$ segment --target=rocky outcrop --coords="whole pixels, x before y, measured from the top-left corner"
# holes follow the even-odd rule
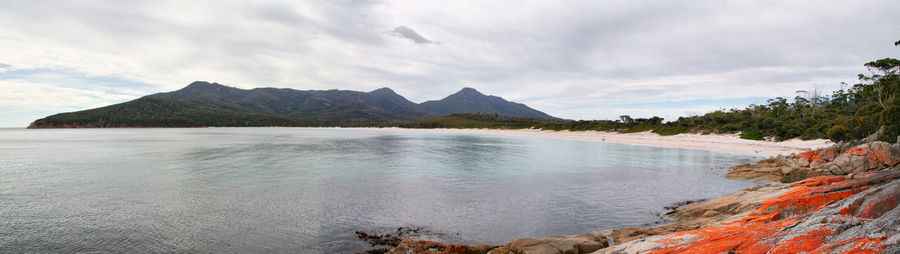
[[[485,253],[496,254],[578,254],[591,253],[609,246],[606,236],[602,234],[593,233],[595,234],[584,234],[573,236],[560,236],[545,238],[527,238],[521,239],[499,246],[480,245],[472,246],[449,244],[413,239],[408,239],[400,243],[401,244],[387,253],[396,254],[416,253],[429,254],[481,254]]]
[[[789,182],[793,182],[815,176],[828,175],[842,175],[883,170],[900,164],[900,144],[892,144],[876,141],[856,146],[851,146],[845,143],[841,143],[832,147],[786,156],[778,156],[773,158],[762,160],[755,164],[747,164],[734,167],[732,171],[728,173],[725,177],[737,178]]]
[[[405,254],[410,253],[433,254],[486,254],[496,246],[484,245],[479,245],[471,246],[455,244],[449,244],[423,240],[411,239],[403,241],[396,247],[387,252],[391,254]]]
[[[490,254],[569,254],[590,253],[609,246],[609,244],[605,236],[601,234],[582,234],[582,235],[562,237],[555,237],[535,239],[531,238],[520,239],[506,244],[490,251]]]
[[[752,187],[731,195],[690,206],[679,212],[684,216],[695,216],[702,211],[716,211],[715,216],[721,216],[711,225],[696,229],[660,235],[655,235],[623,243],[601,250],[595,253],[898,253],[900,249],[900,182],[900,170],[861,173],[850,176],[820,176],[789,184],[774,183]],[[737,213],[732,216],[718,212]]]

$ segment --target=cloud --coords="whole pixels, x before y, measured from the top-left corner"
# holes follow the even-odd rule
[[[53,114],[105,106],[114,103],[119,103],[134,99],[138,95],[120,91],[97,89],[84,89],[72,87],[61,87],[54,84],[0,80],[0,126],[11,127],[25,127],[32,121]]]
[[[684,112],[716,109],[696,101],[702,99],[742,102],[747,98],[792,97],[796,91],[815,85],[832,90],[842,82],[854,83],[856,74],[866,72],[863,63],[886,57],[900,58],[900,48],[894,46],[900,17],[893,12],[895,3],[887,0],[840,1],[825,4],[812,0],[764,2],[747,0],[719,1],[637,1],[577,0],[561,4],[550,1],[436,2],[407,0],[360,1],[147,1],[89,1],[54,2],[13,0],[0,3],[0,82],[14,82],[22,95],[46,94],[41,99],[71,101],[64,110],[74,110],[115,103],[152,93],[178,89],[195,80],[208,80],[243,88],[278,87],[301,89],[343,89],[367,91],[386,86],[416,102],[438,99],[467,86],[525,104],[557,116],[574,119],[614,118],[624,113],[639,117],[665,113],[676,117]],[[2,123],[15,122],[24,125],[45,113],[2,115]],[[43,112],[60,109],[54,101],[28,104]],[[444,43],[439,47],[409,47],[410,41],[422,46],[437,39]],[[0,106],[10,108],[16,101],[8,98]],[[653,108],[635,107],[635,103],[651,103]],[[425,37],[408,27],[427,32]]]
[[[404,26],[397,26],[389,33],[393,36],[408,39],[418,44],[439,44],[439,43],[431,41],[425,38],[414,30],[408,27]]]

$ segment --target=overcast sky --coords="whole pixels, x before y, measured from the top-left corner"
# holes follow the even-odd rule
[[[522,103],[555,116],[572,119],[612,119],[623,113],[638,116],[659,115],[671,120],[683,115],[703,113],[719,108],[743,107],[776,96],[795,96],[795,92],[815,86],[832,90],[841,82],[856,83],[855,75],[866,71],[862,64],[882,57],[900,58],[900,48],[892,44],[900,38],[900,17],[896,0],[872,1],[598,1],[392,1],[192,1],[74,1],[0,0],[0,126],[23,127],[32,121],[54,113],[87,109],[131,100],[147,94],[176,90],[198,79],[242,88],[269,87],[304,89],[339,89],[368,91],[387,86],[415,102],[442,98],[466,86]]]

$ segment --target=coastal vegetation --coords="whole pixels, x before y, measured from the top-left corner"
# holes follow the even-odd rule
[[[690,132],[707,134],[712,133],[741,133],[741,139],[762,140],[768,137],[780,141],[794,138],[809,139],[825,138],[837,141],[861,139],[876,133],[881,141],[895,142],[900,133],[900,59],[885,58],[864,64],[870,73],[857,76],[860,82],[852,85],[843,84],[842,88],[827,95],[817,88],[806,91],[798,91],[797,96],[791,99],[780,97],[769,99],[765,104],[749,106],[743,109],[721,109],[701,115],[684,117],[668,122],[659,117],[639,118],[623,115],[617,120],[589,120],[569,121],[520,117],[509,117],[493,114],[469,113],[459,113],[399,125],[410,128],[491,128],[512,129],[535,128],[551,130],[587,131],[610,131],[629,133],[650,131],[662,135],[673,135]]]

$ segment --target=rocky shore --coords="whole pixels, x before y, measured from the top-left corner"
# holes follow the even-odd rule
[[[786,156],[782,155],[760,161],[755,164],[747,164],[734,167],[732,171],[728,173],[725,177],[788,182],[792,182],[815,176],[830,175],[840,175],[855,174],[892,168],[900,164],[900,144],[891,144],[879,141],[854,146],[849,143],[840,143],[830,147]]]
[[[736,166],[726,177],[762,180],[768,182],[713,199],[689,203],[672,209],[666,214],[675,219],[674,223],[657,227],[620,229],[599,233],[532,239],[521,239],[499,246],[480,245],[476,246],[457,245],[426,241],[414,238],[405,239],[387,253],[488,253],[493,254],[552,253],[572,254],[587,253],[615,254],[623,253],[896,253],[900,252],[900,145],[881,142],[856,145],[840,143],[828,148],[766,159],[754,164]]]

